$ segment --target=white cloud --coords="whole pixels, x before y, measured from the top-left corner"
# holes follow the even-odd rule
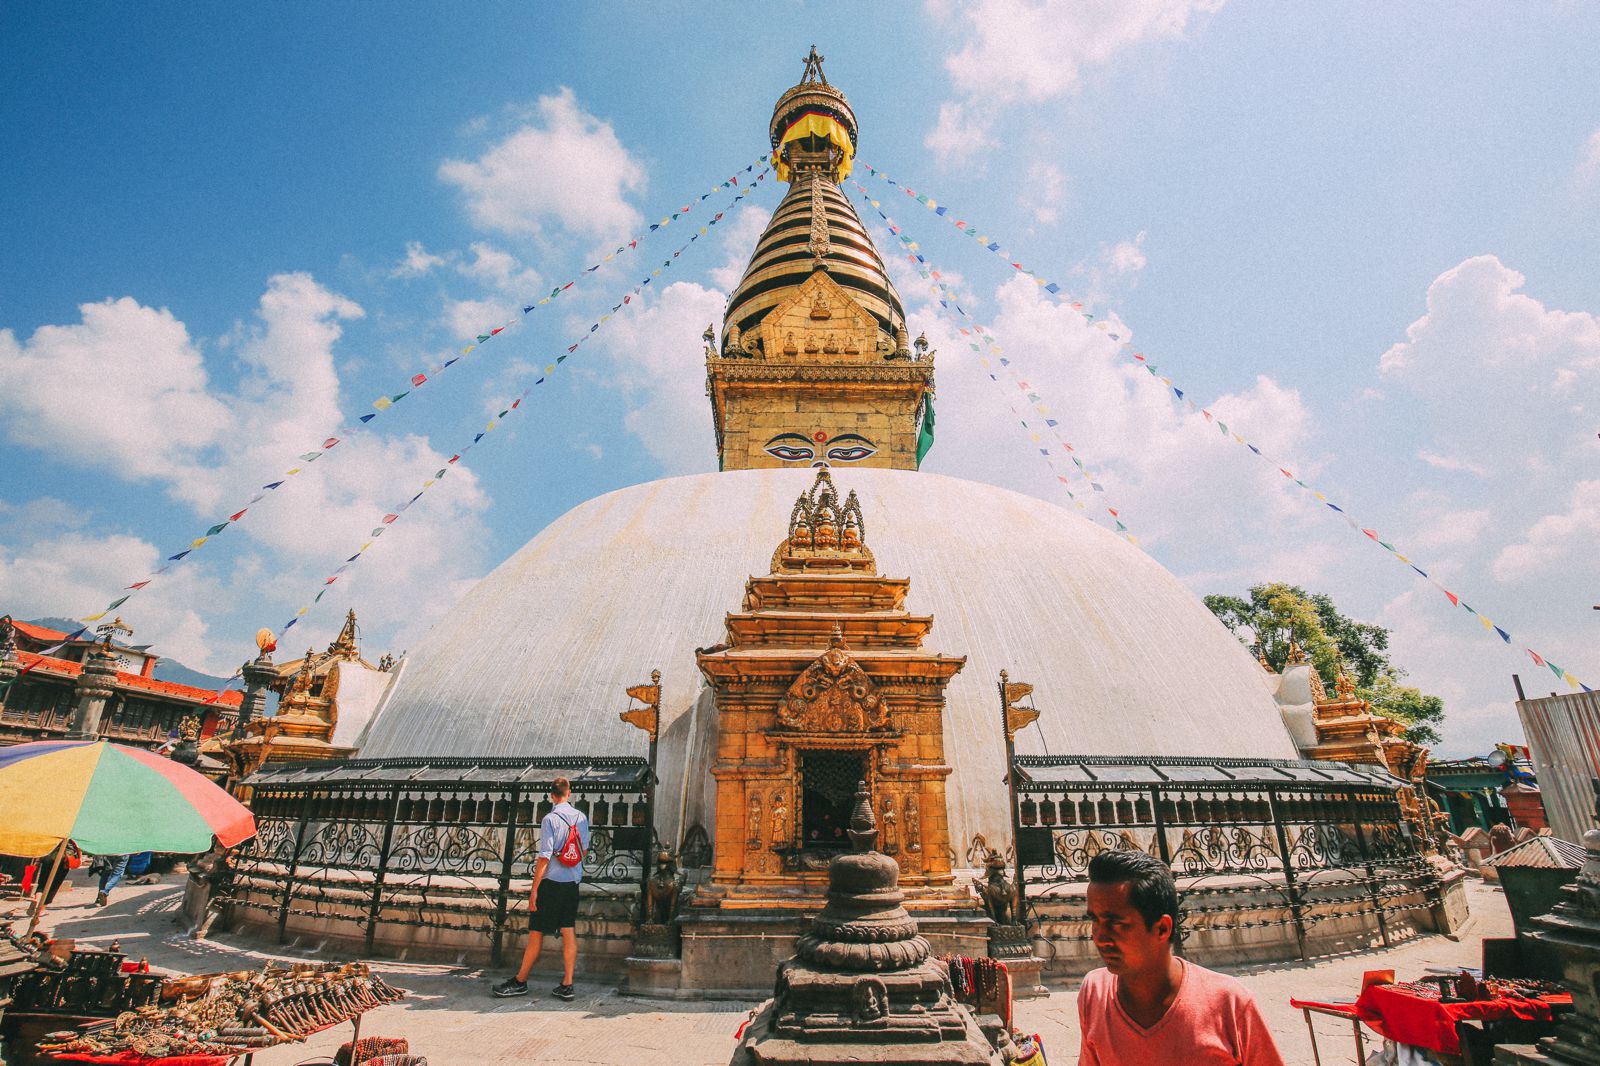
[[[1426,450],[1418,451],[1418,458],[1433,468],[1448,471],[1456,471],[1470,473],[1480,477],[1487,477],[1489,472],[1483,467],[1462,459],[1438,454]]]
[[[670,474],[716,470],[715,442],[705,392],[705,355],[701,337],[708,322],[720,329],[726,294],[693,283],[679,282],[667,286],[641,307],[636,299],[633,312],[612,318],[605,344],[630,403],[624,424]]]
[[[525,124],[485,150],[476,161],[449,159],[439,167],[439,178],[461,190],[471,219],[481,228],[519,235],[542,235],[554,227],[569,233],[606,238],[618,237],[639,224],[642,215],[627,198],[645,190],[647,172],[618,139],[613,128],[582,109],[571,89],[563,88],[556,94],[538,99],[533,123]]]
[[[939,403],[941,411],[959,412],[940,420],[939,440],[925,465],[930,470],[1002,485],[1073,507],[1080,502],[1086,515],[1110,525],[1105,508],[1115,506],[1142,540],[1151,545],[1193,526],[1197,514],[1215,513],[1253,525],[1283,513],[1304,521],[1308,509],[1298,488],[1286,494],[1282,475],[1182,407],[1108,336],[1129,337],[1128,328],[1113,316],[1104,331],[1065,304],[1044,297],[1029,279],[1013,278],[995,293],[999,309],[987,317],[1003,352],[971,351],[972,337],[958,333],[968,322],[948,319],[927,306],[911,310],[911,329],[926,329],[939,351]],[[1245,389],[1208,404],[1217,416],[1247,428],[1257,445],[1294,462],[1312,431],[1312,420],[1298,392],[1262,375]],[[1078,478],[1063,442],[1092,470],[1105,492],[1097,492]],[[1249,499],[1248,507],[1220,510],[1220,492]],[[1065,498],[1055,474],[1067,474],[1076,503]],[[1043,413],[1027,397],[1019,382],[1040,397]],[[1243,480],[1246,487],[1219,490],[1216,483]],[[1053,454],[1054,473],[1038,453],[1042,447]],[[1299,461],[1297,470],[1314,469],[1313,462]]]
[[[1067,197],[1067,183],[1066,176],[1059,167],[1051,163],[1035,163],[1029,167],[1023,193],[1023,203],[1036,221],[1044,225],[1053,225],[1058,222]]]
[[[1470,258],[1439,275],[1427,288],[1426,313],[1406,327],[1406,339],[1390,347],[1378,360],[1379,376],[1407,393],[1413,423],[1429,437],[1426,451],[1488,476],[1516,469],[1538,471],[1578,459],[1573,448],[1594,436],[1583,415],[1593,416],[1600,377],[1600,317],[1586,312],[1551,309],[1522,290],[1527,279],[1491,254]],[[1522,427],[1515,442],[1491,431],[1469,413],[1493,411],[1495,425]]]
[[[959,38],[967,43],[960,51],[946,58],[945,65],[957,87],[970,94],[991,94],[1005,100],[1042,101],[1077,89],[1085,68],[1106,63],[1119,52],[1146,40],[1180,38],[1198,18],[1221,9],[1221,0],[980,0],[960,7],[965,24]]]
[[[1469,258],[1437,277],[1428,289],[1426,314],[1407,327],[1407,340],[1392,346],[1380,357],[1379,370],[1386,378],[1436,378],[1471,369],[1473,378],[1496,390],[1509,381],[1519,384],[1522,391],[1548,391],[1556,385],[1555,372],[1564,365],[1569,370],[1600,370],[1600,316],[1550,309],[1521,290],[1527,279],[1491,254]]]
[[[1407,550],[1424,550],[1431,554],[1447,549],[1458,549],[1476,544],[1490,529],[1493,516],[1488,508],[1460,508],[1449,503],[1446,497],[1431,502],[1423,501],[1412,529],[1406,533],[1404,541]]]
[[[19,343],[10,330],[0,330],[0,417],[11,440],[26,447],[50,449],[55,455],[88,465],[114,462],[121,476],[130,479],[182,477],[204,469],[205,452],[218,442],[230,419],[226,404],[211,394],[203,357],[183,325],[168,310],[144,307],[130,297],[80,305],[80,324],[40,326],[26,342]]]
[[[134,575],[147,575],[157,567],[160,553],[153,544],[126,534],[97,535],[76,530],[37,528],[33,537],[0,544],[0,611],[20,618],[69,616],[103,608]],[[154,643],[157,653],[203,670],[210,661],[206,625],[193,605],[215,601],[217,587],[192,569],[176,573],[164,586],[134,600],[117,612],[133,625],[137,643]]]
[[[709,276],[713,284],[725,292],[732,292],[742,278],[756,245],[771,219],[772,210],[756,205],[747,205],[733,218],[723,224],[722,245],[725,252],[724,262],[710,271]]]
[[[924,146],[948,163],[965,160],[995,144],[988,128],[992,118],[990,109],[974,103],[944,102],[939,108],[937,124],[924,139]]]
[[[515,310],[514,305],[503,299],[463,299],[446,301],[442,321],[449,334],[465,343],[480,333],[504,324],[510,320]]]
[[[462,274],[485,283],[504,293],[533,296],[544,285],[540,272],[527,267],[513,254],[478,240],[470,246],[473,258],[460,264],[459,269]]]
[[[1600,128],[1596,128],[1586,140],[1575,172],[1580,184],[1587,186],[1600,176]]]
[[[1520,541],[1504,548],[1493,561],[1493,575],[1501,581],[1514,581],[1554,569],[1564,562],[1581,560],[1592,565],[1595,545],[1600,541],[1600,480],[1580,481],[1573,486],[1564,512],[1545,515],[1534,522]]]
[[[126,299],[84,306],[82,325],[42,327],[25,346],[0,332],[7,428],[14,439],[126,480],[154,482],[193,512],[194,529],[229,513],[267,480],[278,480],[297,454],[313,449],[341,426],[341,382],[333,353],[346,321],[362,316],[362,308],[301,273],[271,277],[253,321],[237,326],[226,346],[236,357],[241,379],[233,394],[211,387],[201,353],[179,320]],[[308,601],[344,557],[355,552],[384,514],[410,498],[449,458],[417,435],[386,439],[363,433],[351,437],[256,504],[227,534],[137,595],[122,613],[149,639],[193,667],[229,672],[256,625],[276,626]],[[479,564],[480,514],[488,502],[471,472],[458,463],[331,588],[318,612],[335,629],[344,606],[354,604],[382,627],[419,626],[450,603]],[[151,575],[163,553],[152,543],[117,531],[40,525],[60,510],[44,499],[0,505],[0,522],[33,520],[29,530],[0,552],[0,599],[39,614],[81,615],[105,605],[123,586]],[[61,420],[86,391],[106,411],[61,448]],[[63,403],[47,403],[53,378],[74,374]]]
[[[408,241],[406,247],[406,255],[390,272],[391,277],[401,278],[416,277],[427,274],[437,267],[447,264],[451,259],[450,255],[441,256],[428,253],[420,241]]]
[[[1142,247],[1146,236],[1146,231],[1140,231],[1133,240],[1121,241],[1102,250],[1102,258],[1108,273],[1119,277],[1139,273],[1147,264],[1147,259]]]

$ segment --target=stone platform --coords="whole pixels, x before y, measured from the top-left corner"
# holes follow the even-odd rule
[[[680,1066],[725,1066],[736,1044],[735,1033],[757,1001],[771,995],[771,986],[750,1000],[679,1002],[618,996],[613,980],[594,973],[589,955],[579,954],[576,1003],[566,1004],[548,997],[559,961],[548,953],[535,970],[530,997],[505,1001],[492,999],[488,989],[507,972],[465,964],[396,961],[392,956],[372,960],[373,970],[413,995],[367,1015],[362,1030],[369,1035],[405,1035],[432,1066],[475,1066],[487,1062],[536,1061],[553,1066],[638,1066],[665,1062]],[[134,958],[145,957],[156,966],[184,974],[258,968],[267,962],[357,957],[333,945],[306,938],[293,949],[272,940],[223,932],[203,942],[183,936],[177,923],[183,877],[168,875],[159,885],[119,887],[107,908],[95,908],[95,886],[82,876],[70,882],[46,916],[44,928],[88,946],[108,947],[114,939]],[[1250,964],[1227,968],[1253,992],[1288,1064],[1311,1063],[1312,1053],[1305,1021],[1287,1002],[1292,995],[1355,993],[1365,970],[1388,968],[1414,976],[1429,967],[1475,966],[1481,962],[1480,938],[1512,936],[1510,914],[1499,888],[1471,879],[1464,887],[1474,915],[1458,939],[1423,934],[1393,948],[1338,956],[1290,966]],[[1044,1037],[1052,1066],[1074,1066],[1078,1045],[1075,981],[1060,981],[1048,997],[1017,1004],[1017,1026]],[[258,1053],[255,1066],[290,1066],[310,1058],[328,1058],[351,1033],[347,1025],[310,1037],[305,1043]],[[1319,1018],[1316,1023],[1324,1064],[1351,1049],[1350,1026]]]

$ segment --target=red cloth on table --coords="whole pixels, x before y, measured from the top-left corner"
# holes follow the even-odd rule
[[[1355,1003],[1341,1003],[1306,1000],[1291,998],[1290,1003],[1291,1007],[1297,1009],[1311,1008],[1351,1018],[1358,1017]]]
[[[1533,999],[1510,997],[1488,1000],[1448,1003],[1393,986],[1377,984],[1364,989],[1356,1002],[1356,1013],[1376,1032],[1396,1042],[1459,1056],[1461,1050],[1455,1027],[1457,1022],[1466,1020],[1493,1021],[1514,1018],[1529,1021],[1550,1021],[1553,1016],[1552,1005],[1571,1005],[1571,995],[1555,995]]]
[[[108,1066],[228,1066],[236,1056],[211,1056],[207,1055],[177,1056],[153,1058],[129,1052],[112,1055],[63,1054],[54,1056],[58,1061],[101,1064]]]

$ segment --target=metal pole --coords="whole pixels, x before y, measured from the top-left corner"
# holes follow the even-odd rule
[[[646,812],[645,840],[641,864],[640,887],[638,906],[638,920],[642,923],[650,917],[646,912],[646,900],[654,853],[657,841],[655,811],[655,794],[657,779],[658,740],[656,731],[651,731],[648,747],[648,765],[644,796]]]
[[[401,789],[397,786],[392,789],[377,869],[373,878],[372,897],[368,914],[365,944],[365,952],[368,956],[373,955],[376,927],[381,907],[381,901],[400,798]]]
[[[505,839],[493,931],[491,955],[492,964],[497,967],[502,963],[506,917],[509,905],[509,888],[516,851],[516,836],[521,793],[521,785],[513,785],[510,794],[510,803],[505,830]]]
[[[1019,925],[1026,926],[1027,897],[1025,883],[1023,858],[1021,850],[1021,826],[1018,805],[1015,766],[1014,736],[1008,718],[1009,705],[1007,695],[1008,672],[1001,670],[999,675],[1000,717],[1006,752],[1006,772],[1005,779],[1008,790],[1008,807],[1013,839],[1014,867],[1018,905],[1016,919]]]
[[[302,812],[300,824],[296,833],[295,843],[283,889],[283,896],[278,921],[278,938],[280,943],[287,942],[286,927],[293,896],[295,879],[297,875],[299,858],[304,844],[304,839],[314,800],[314,793],[308,789],[302,795]]]
[[[1381,936],[1385,947],[1392,946],[1386,923],[1382,902],[1379,898],[1370,856],[1357,805],[1355,792],[1346,794],[1354,829],[1366,872],[1368,893],[1371,897]]]
[[[1303,959],[1307,958],[1306,938],[1298,886],[1294,876],[1286,832],[1281,816],[1276,788],[1267,787],[1266,792],[1277,843],[1300,955]]]
[[[44,882],[35,884],[36,899],[27,934],[32,935],[38,926],[47,903],[50,887],[54,883],[56,875],[67,851],[67,842],[64,838],[56,850],[50,873]]]

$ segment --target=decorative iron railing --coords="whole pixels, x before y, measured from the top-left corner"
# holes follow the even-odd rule
[[[1290,760],[1148,759],[1018,756],[1016,760],[1018,869],[1031,910],[1069,886],[1087,881],[1089,863],[1100,851],[1137,848],[1169,864],[1182,889],[1184,925],[1191,930],[1219,931],[1277,925],[1292,926],[1304,955],[1307,929],[1315,924],[1356,914],[1372,915],[1386,944],[1389,940],[1388,916],[1439,905],[1438,882],[1415,841],[1396,792],[1406,784],[1376,769]]]
[[[572,782],[572,803],[590,818],[591,839],[584,870],[584,883],[599,886],[614,898],[613,917],[629,920],[647,867],[652,828],[645,787],[649,765],[641,758],[364,760],[273,767],[247,779],[258,833],[236,858],[233,906],[273,914],[282,938],[293,915],[360,921],[371,953],[380,925],[471,931],[487,938],[498,961],[506,931],[525,919],[527,888],[537,854],[540,821],[550,808],[548,792],[556,776]]]

